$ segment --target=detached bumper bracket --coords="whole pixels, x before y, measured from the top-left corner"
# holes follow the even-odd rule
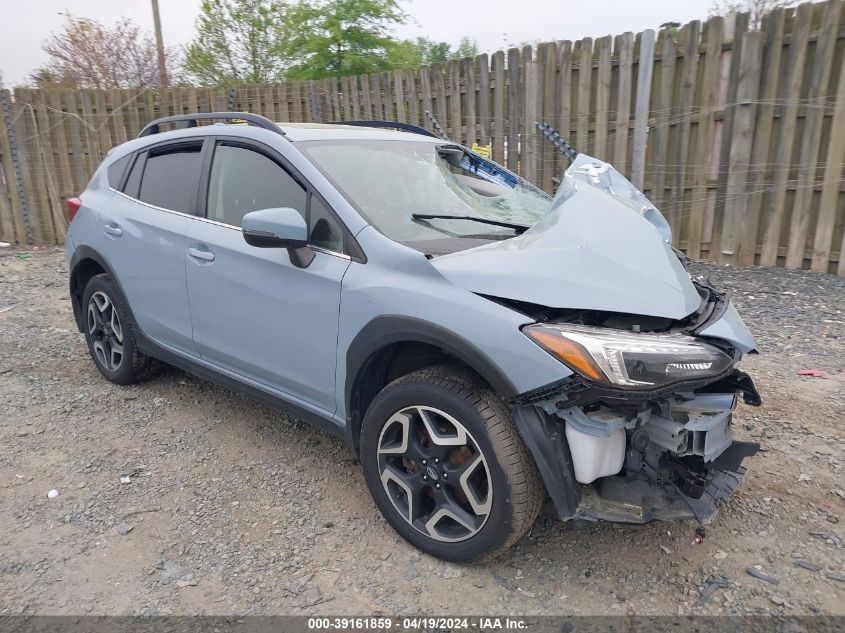
[[[762,400],[751,378],[747,373],[737,370],[712,385],[721,389],[741,392],[743,396],[743,400],[746,405],[753,406],[761,406]]]

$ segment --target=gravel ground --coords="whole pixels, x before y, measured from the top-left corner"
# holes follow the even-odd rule
[[[546,513],[519,544],[493,564],[459,567],[420,554],[395,535],[371,503],[360,470],[340,440],[189,375],[171,369],[147,384],[127,388],[111,385],[98,375],[74,326],[66,288],[67,271],[59,248],[33,250],[31,260],[8,248],[0,252],[0,488],[0,614],[453,614],[457,613],[566,614],[845,614],[845,531],[843,527],[845,444],[841,435],[845,401],[845,279],[796,271],[695,266],[729,291],[760,344],[761,354],[743,361],[765,399],[763,408],[740,407],[734,421],[739,438],[761,442],[765,450],[750,461],[745,483],[707,531],[705,543],[693,545],[693,523],[656,523],[645,526],[561,523]],[[798,377],[803,368],[820,368],[826,378]]]

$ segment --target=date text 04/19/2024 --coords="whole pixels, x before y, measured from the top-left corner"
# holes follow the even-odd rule
[[[506,617],[436,617],[421,616],[417,617],[392,618],[388,617],[313,617],[308,619],[308,630],[387,631],[391,630],[404,631],[446,630],[452,631],[461,630],[526,630],[528,625],[526,620],[520,618]]]

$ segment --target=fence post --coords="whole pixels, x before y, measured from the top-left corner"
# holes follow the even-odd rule
[[[1,90],[0,95],[0,101],[2,101],[2,115],[9,147],[9,152],[12,165],[20,208],[25,234],[26,243],[31,245],[34,241],[27,196],[22,175],[22,167],[20,161],[19,150],[16,139],[14,123],[12,119],[11,104],[11,96],[9,90]]]
[[[634,120],[633,149],[631,172],[631,182],[639,189],[644,189],[645,163],[651,88],[654,60],[655,38],[655,32],[649,29],[641,33],[640,40]]]
[[[316,80],[309,80],[308,83],[309,98],[310,102],[312,117],[313,121],[317,123],[322,123],[322,113],[316,89]]]

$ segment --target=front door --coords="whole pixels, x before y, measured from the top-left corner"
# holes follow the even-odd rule
[[[208,181],[205,218],[196,218],[187,232],[187,279],[194,340],[202,358],[217,366],[330,413],[335,410],[335,366],[341,282],[351,260],[342,253],[321,249],[306,269],[294,265],[285,249],[251,247],[244,241],[240,226],[243,215],[254,210],[275,207],[292,207],[308,217],[309,206],[319,204],[302,184],[283,168],[277,156],[233,142],[217,141]]]

